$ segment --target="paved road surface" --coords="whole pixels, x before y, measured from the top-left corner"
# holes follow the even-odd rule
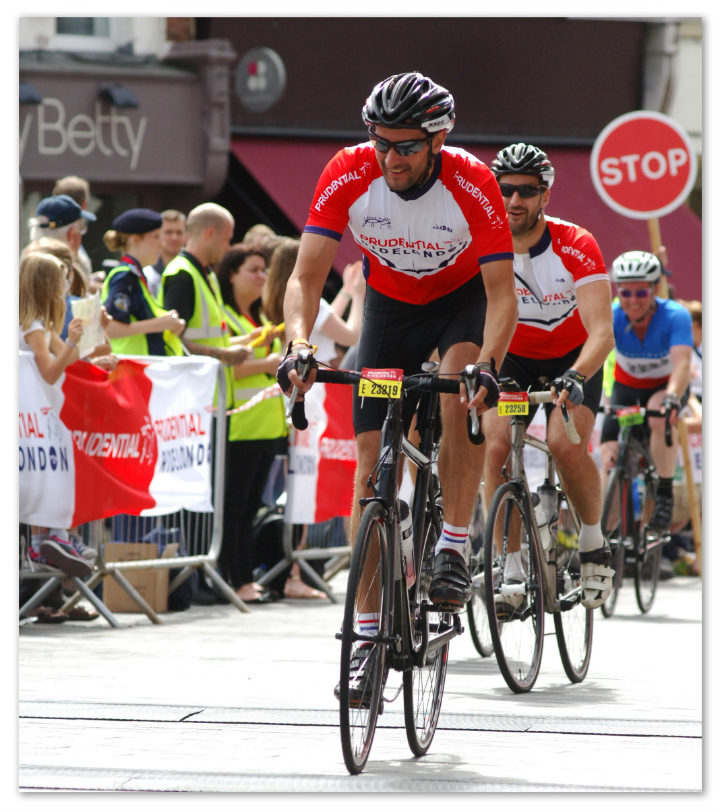
[[[597,612],[592,660],[587,681],[572,686],[564,675],[553,636],[547,639],[540,677],[531,694],[513,695],[506,687],[493,658],[480,659],[467,632],[452,643],[443,710],[433,745],[427,757],[415,760],[406,743],[400,698],[382,718],[365,773],[348,777],[342,758],[334,688],[340,644],[333,636],[340,625],[342,605],[324,601],[283,601],[243,614],[230,606],[193,607],[188,612],[164,614],[164,626],[153,625],[142,615],[118,615],[123,627],[113,630],[105,622],[22,625],[19,634],[19,711],[18,782],[20,789],[247,792],[598,792],[700,791],[703,786],[702,695],[702,584],[698,578],[675,578],[661,583],[655,605],[648,616],[638,614],[630,581],[622,592],[616,616],[607,621]],[[332,584],[342,597],[342,574]]]

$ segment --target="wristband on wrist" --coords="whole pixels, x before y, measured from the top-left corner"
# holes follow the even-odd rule
[[[72,341],[71,339],[67,338],[65,340],[65,344],[72,349],[76,349],[77,348],[77,344]]]
[[[351,300],[352,298],[352,294],[347,291],[341,289],[339,292],[344,296]]]

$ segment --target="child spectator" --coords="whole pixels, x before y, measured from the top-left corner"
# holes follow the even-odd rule
[[[57,382],[67,367],[79,358],[78,343],[83,332],[83,322],[74,317],[68,324],[68,338],[63,342],[59,336],[65,322],[65,297],[69,274],[67,266],[53,255],[41,252],[29,252],[21,259],[19,277],[19,350],[33,353],[39,372],[45,382],[51,385]],[[39,533],[32,538],[35,561],[41,556],[50,564],[56,566],[69,575],[85,577],[92,572],[92,566],[83,555],[84,550],[76,549],[66,530],[50,528],[44,541]]]

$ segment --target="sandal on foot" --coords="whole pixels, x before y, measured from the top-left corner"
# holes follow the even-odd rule
[[[321,599],[326,597],[325,593],[311,587],[299,578],[288,578],[284,588],[284,597],[294,599]]]
[[[588,552],[580,552],[582,593],[581,604],[587,608],[593,609],[602,605],[609,595],[612,589],[615,571],[612,567],[612,556],[609,545],[605,542],[604,546]]]

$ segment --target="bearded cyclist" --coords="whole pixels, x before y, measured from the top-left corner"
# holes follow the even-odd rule
[[[582,227],[544,214],[556,173],[545,152],[532,145],[517,142],[500,150],[492,164],[508,215],[514,250],[514,272],[520,320],[499,375],[514,379],[522,390],[543,388],[544,380],[552,383],[555,403],[547,406],[547,440],[565,488],[582,521],[579,537],[583,605],[591,609],[604,603],[612,584],[611,552],[599,529],[602,498],[600,474],[587,449],[601,399],[603,364],[613,345],[611,289],[601,253],[594,236]],[[492,411],[485,422],[488,446],[485,471],[486,505],[503,480],[501,472],[509,453],[508,419]],[[497,616],[504,619],[521,606],[524,595],[498,596]],[[567,438],[559,405],[564,403],[572,413],[581,441],[577,446]],[[518,539],[516,551],[509,557],[508,582],[525,580]]]
[[[678,302],[658,297],[657,290],[663,268],[657,255],[642,251],[628,251],[617,257],[612,265],[612,277],[617,287],[618,299],[613,305],[613,321],[616,349],[613,387],[609,399],[611,406],[639,405],[670,414],[672,444],[668,447],[665,441],[665,418],[648,418],[650,433],[650,451],[660,478],[654,512],[648,523],[649,531],[660,536],[669,533],[673,509],[673,479],[678,453],[677,421],[679,413],[688,400],[691,363],[693,349],[692,318],[688,310]],[[604,479],[613,466],[618,446],[618,419],[608,414],[603,423],[601,438],[601,457]]]
[[[502,362],[518,316],[512,276],[512,243],[498,186],[487,166],[466,151],[444,145],[455,119],[455,101],[449,91],[417,72],[395,74],[375,85],[361,112],[370,137],[367,142],[343,149],[332,158],[319,179],[284,302],[284,318],[289,341],[286,357],[278,370],[278,382],[287,394],[294,384],[302,394],[312,385],[313,375],[301,382],[296,370],[297,350],[306,349],[324,284],[346,225],[364,254],[363,269],[367,284],[364,324],[358,346],[356,368],[400,368],[407,374],[417,373],[436,347],[441,358],[440,374],[459,373],[467,365],[477,365],[478,391],[470,403],[462,396],[441,395],[442,434],[438,466],[443,489],[444,532],[436,547],[433,577],[429,592],[431,601],[449,611],[461,611],[470,596],[468,525],[482,470],[484,446],[472,444],[467,435],[467,409],[473,406],[480,414],[496,404],[498,391],[493,364]],[[359,517],[358,499],[371,495],[365,485],[379,454],[380,430],[387,410],[383,399],[354,397],[353,413],[358,456],[351,534],[354,539]],[[406,433],[417,401],[408,398],[403,416]],[[368,616],[366,628],[372,628],[373,618]]]

